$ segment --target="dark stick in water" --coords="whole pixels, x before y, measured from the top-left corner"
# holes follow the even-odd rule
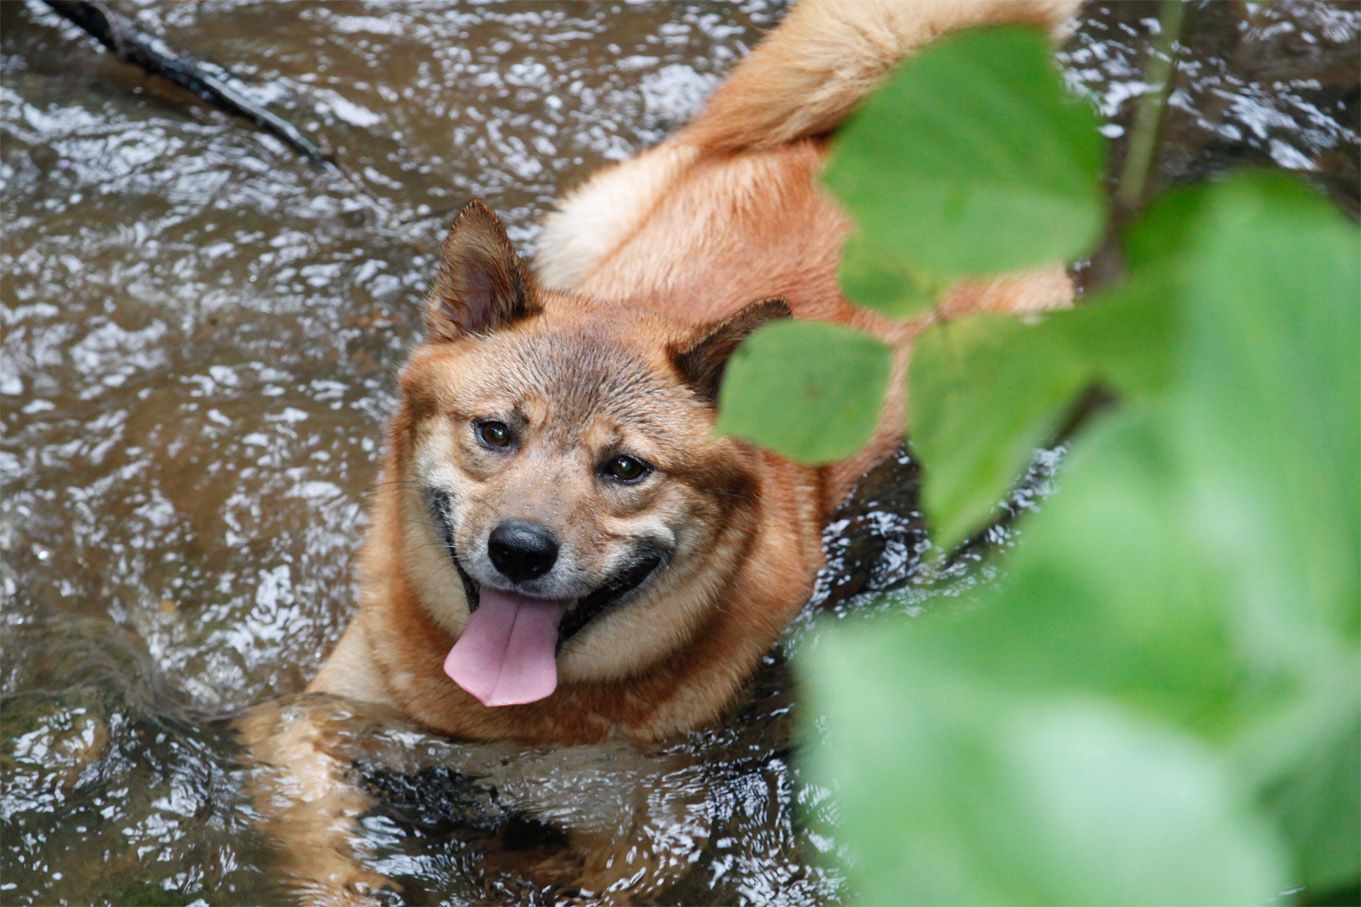
[[[175,53],[157,37],[144,33],[110,10],[99,0],[44,0],[47,6],[88,33],[120,59],[190,90],[218,108],[251,121],[315,163],[333,164],[332,159],[294,125],[267,110],[238,88],[236,77],[224,69],[187,58]]]

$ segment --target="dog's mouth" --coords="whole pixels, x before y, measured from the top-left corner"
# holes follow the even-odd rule
[[[545,698],[553,692],[557,683],[556,659],[564,644],[606,611],[633,595],[664,567],[669,553],[656,547],[645,547],[593,591],[573,600],[551,600],[486,586],[470,574],[457,556],[449,514],[450,499],[443,491],[427,491],[427,504],[463,586],[470,613],[468,624],[445,660],[445,674],[487,706],[522,704]]]
[[[612,606],[620,602],[638,590],[663,568],[667,558],[666,553],[655,549],[645,549],[594,591],[576,601],[575,605],[567,611],[559,628],[558,649],[589,623]]]
[[[560,651],[563,645],[597,617],[642,587],[665,563],[666,555],[659,551],[645,550],[589,594],[573,601],[568,607],[558,628],[556,648]],[[481,602],[482,584],[472,577],[462,565],[453,547],[447,546],[450,558],[462,582],[470,613],[477,610]],[[519,596],[531,602],[535,599],[531,596]],[[545,604],[552,601],[544,599]]]

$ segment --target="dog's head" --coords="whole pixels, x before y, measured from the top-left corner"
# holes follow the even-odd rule
[[[713,436],[716,392],[730,353],[758,325],[790,313],[782,299],[756,302],[716,325],[684,326],[626,304],[612,304],[536,288],[492,211],[476,201],[460,214],[444,243],[439,275],[427,307],[428,342],[416,350],[402,375],[403,413],[395,427],[402,514],[406,567],[426,608],[441,626],[461,636],[445,666],[450,677],[489,706],[534,701],[551,693],[560,678],[575,681],[623,677],[672,653],[688,641],[716,606],[715,596],[737,569],[754,528],[758,492],[747,445]]]

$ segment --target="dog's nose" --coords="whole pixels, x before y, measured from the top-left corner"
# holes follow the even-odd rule
[[[550,571],[556,560],[559,548],[556,538],[548,528],[539,524],[514,520],[504,522],[496,527],[491,533],[488,540],[488,554],[494,566],[509,579],[515,582],[527,581],[541,577]]]

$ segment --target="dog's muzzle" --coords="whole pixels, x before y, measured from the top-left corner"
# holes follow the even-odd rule
[[[642,546],[627,563],[593,591],[573,602],[560,623],[558,633],[558,649],[592,621],[636,592],[665,567],[671,551],[655,545]],[[476,611],[480,598],[480,584],[463,568],[457,553],[452,525],[452,500],[446,491],[431,488],[425,492],[426,504],[450,558],[463,584],[469,611]]]

